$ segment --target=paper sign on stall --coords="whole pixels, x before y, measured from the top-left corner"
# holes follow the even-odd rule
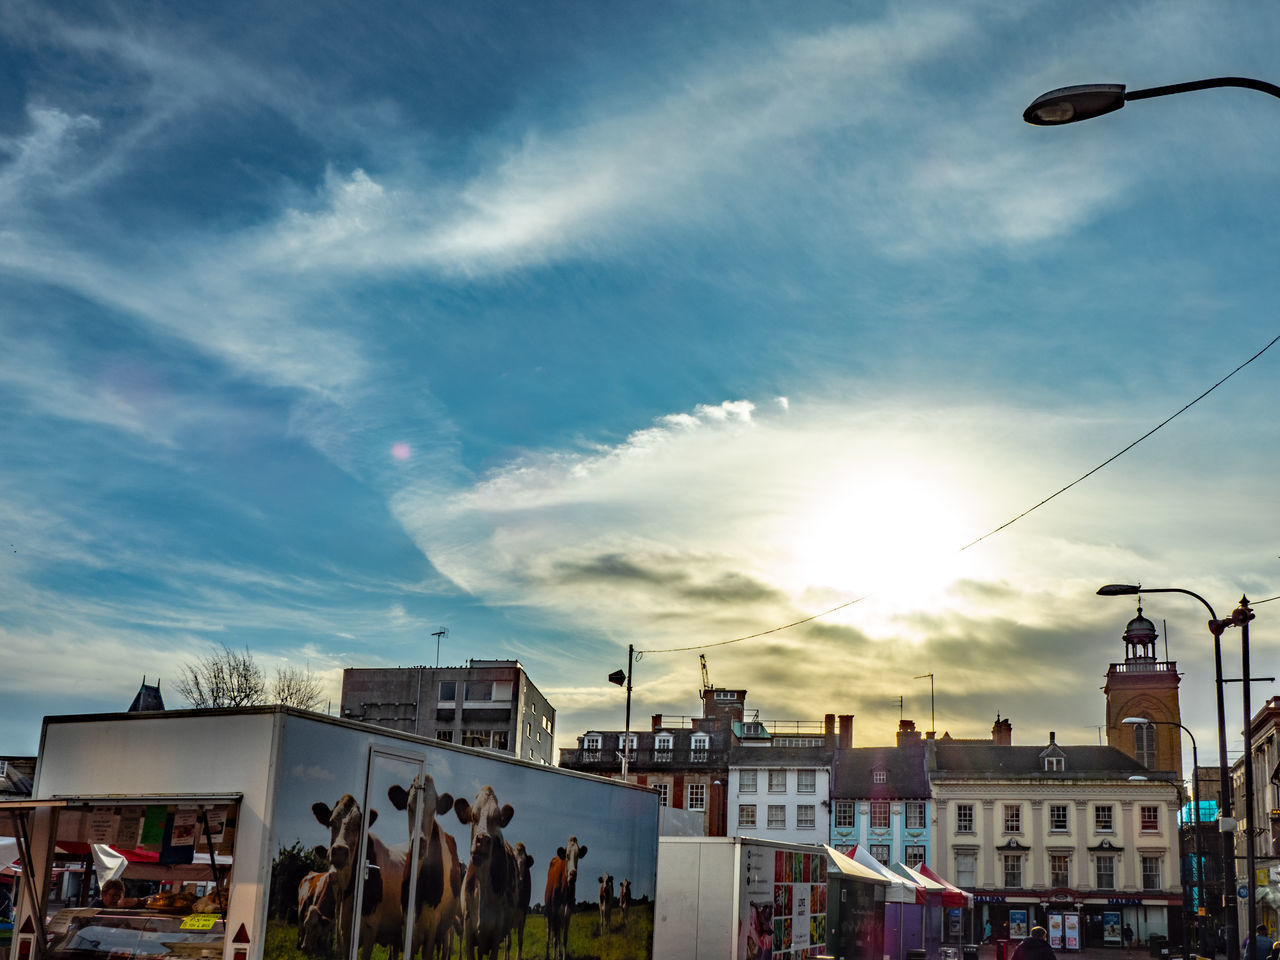
[[[138,847],[140,841],[141,819],[137,807],[125,807],[119,821],[116,834],[115,845],[118,849],[128,850]]]
[[[169,846],[174,847],[188,847],[194,845],[196,832],[198,811],[194,808],[180,808],[174,812],[173,824]]]
[[[117,842],[118,816],[113,808],[95,808],[89,816],[86,840],[90,843],[99,844],[113,844]]]
[[[206,810],[204,815],[212,843],[216,846],[222,842],[226,823],[226,807],[214,807]]]

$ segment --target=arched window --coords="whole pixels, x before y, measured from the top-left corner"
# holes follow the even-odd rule
[[[1137,760],[1147,768],[1154,769],[1156,759],[1155,724],[1134,724],[1135,742],[1135,755]]]

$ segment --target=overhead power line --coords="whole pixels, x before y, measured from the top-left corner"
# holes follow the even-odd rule
[[[1203,399],[1265,353],[1280,340],[1279,334],[1259,350],[1195,398],[1155,426],[1104,461],[1027,509],[960,548],[956,552],[963,552],[1004,530],[1042,507],[1121,457]],[[643,652],[652,653],[681,652],[736,643],[784,631],[827,616],[871,597],[875,593],[868,593],[818,613],[778,626],[751,634],[730,639],[673,648],[652,649]],[[1280,597],[1272,597],[1257,603],[1263,603]]]

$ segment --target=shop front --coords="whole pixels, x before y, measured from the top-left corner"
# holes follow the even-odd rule
[[[1125,926],[1131,930],[1134,944],[1149,945],[1153,939],[1163,939],[1170,943],[1180,943],[1183,935],[1181,896],[1165,894],[1133,894],[1113,896],[1091,895],[1083,900],[1082,910],[1085,933],[1085,945],[1091,947],[1123,947]]]

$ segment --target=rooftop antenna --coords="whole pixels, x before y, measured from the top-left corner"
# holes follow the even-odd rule
[[[431,635],[437,639],[437,648],[436,667],[438,670],[440,663],[440,642],[442,637],[447,637],[449,634],[448,628],[443,626]]]
[[[1102,731],[1106,725],[1095,725],[1095,729],[1097,730],[1098,741],[1100,747],[1102,744]]]
[[[904,717],[904,697],[900,695],[897,699],[899,703],[900,717],[900,724]]]
[[[700,665],[701,669],[702,686],[703,692],[711,688],[711,684],[705,654],[699,654]]]
[[[931,715],[930,731],[936,731],[936,719],[934,709],[935,704],[934,695],[934,674],[931,672],[924,675],[915,676],[914,679],[922,679],[926,678],[930,679]]]

